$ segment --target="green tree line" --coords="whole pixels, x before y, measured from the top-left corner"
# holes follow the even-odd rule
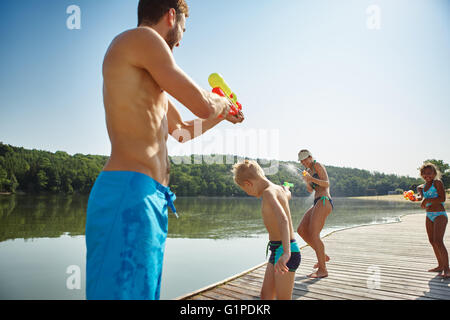
[[[0,192],[53,193],[61,193],[70,194],[74,193],[85,194],[89,193],[97,177],[108,160],[106,156],[74,154],[70,155],[62,151],[54,153],[37,150],[30,150],[0,143]],[[244,192],[234,183],[231,171],[233,164],[225,164],[225,156],[215,157],[215,159],[222,157],[224,164],[208,164],[203,161],[195,165],[194,156],[190,156],[188,163],[182,163],[179,158],[171,158],[172,163],[171,174],[171,188],[178,196],[205,197],[221,197],[246,196]],[[423,183],[421,179],[380,173],[357,169],[326,166],[331,184],[331,192],[333,196],[351,196],[384,195],[392,191],[415,189],[417,185]],[[286,181],[294,183],[293,196],[307,196],[308,194],[300,176],[295,170],[289,169],[287,165],[294,166],[300,168],[299,164],[291,162],[280,162],[278,173],[267,177],[274,183],[282,184]],[[446,188],[450,187],[450,166],[441,160],[432,160],[441,170]]]

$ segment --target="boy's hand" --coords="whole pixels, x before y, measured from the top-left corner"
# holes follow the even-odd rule
[[[284,274],[289,271],[289,269],[286,265],[290,258],[290,253],[284,253],[279,259],[275,266],[275,272],[280,272],[278,273]]]

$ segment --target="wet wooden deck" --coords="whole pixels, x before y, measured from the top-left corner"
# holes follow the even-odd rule
[[[311,273],[316,260],[315,253],[309,246],[302,248],[302,263],[296,274],[293,299],[300,300],[450,300],[450,279],[444,280],[435,273],[430,273],[426,270],[436,267],[437,263],[425,230],[425,214],[404,216],[401,223],[365,226],[339,231],[331,234],[323,239],[327,253],[332,259],[327,265],[330,277],[323,279],[310,279],[305,276]],[[263,280],[266,262],[248,271],[179,298],[179,300],[258,300]],[[445,238],[446,247],[450,250],[450,234],[448,231]]]

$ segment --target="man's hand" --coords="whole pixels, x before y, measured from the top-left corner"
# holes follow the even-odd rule
[[[276,264],[275,267],[275,272],[280,272],[278,273],[284,274],[289,271],[289,269],[286,264],[287,264],[290,258],[290,253],[284,253],[279,259]]]
[[[228,113],[226,117],[224,118],[228,121],[234,124],[242,123],[245,119],[244,115],[240,110],[237,115],[232,115]]]
[[[214,119],[214,120],[218,117],[223,119],[227,118],[226,117],[229,113],[231,109],[232,103],[226,98],[218,95],[212,92],[209,92],[205,91],[206,96],[207,94],[209,105],[214,108],[215,112],[210,116],[210,119]]]

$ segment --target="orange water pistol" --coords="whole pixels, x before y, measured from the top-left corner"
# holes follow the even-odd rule
[[[410,190],[409,191],[405,191],[403,194],[403,197],[404,195],[405,200],[409,200],[414,202],[418,201],[416,195],[415,197],[414,191]]]

